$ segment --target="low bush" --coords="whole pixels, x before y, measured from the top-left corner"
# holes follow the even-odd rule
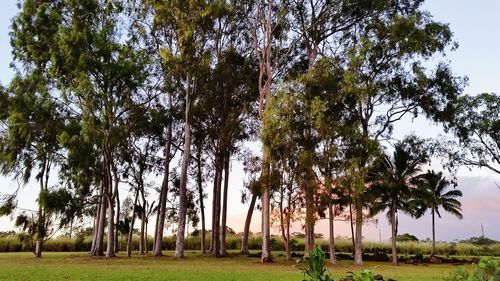
[[[474,271],[470,272],[463,268],[459,268],[448,276],[445,280],[448,281],[496,281],[500,280],[500,260],[491,259],[487,258],[482,258]]]

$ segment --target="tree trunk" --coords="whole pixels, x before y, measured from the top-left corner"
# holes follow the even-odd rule
[[[362,255],[362,234],[363,214],[362,212],[363,208],[362,203],[360,198],[356,198],[355,202],[356,216],[356,223],[355,228],[356,226],[355,241],[355,264],[357,265],[361,265],[363,264]]]
[[[331,264],[336,264],[335,249],[335,241],[334,224],[334,220],[335,214],[333,205],[331,202],[332,197],[328,199],[330,199],[329,204],[329,246],[330,256],[329,260]]]
[[[107,247],[106,256],[107,258],[114,257],[115,255],[115,239],[114,212],[114,199],[110,196],[108,194],[107,198],[108,204],[108,224]]]
[[[221,233],[221,247],[220,251],[222,257],[227,255],[226,242],[226,232],[227,210],[227,197],[228,189],[230,160],[229,153],[225,156],[224,167],[224,187],[223,194],[224,198],[222,204],[222,212]]]
[[[148,247],[148,220],[149,220],[148,216],[146,216],[145,225],[145,233],[144,238],[145,236],[145,244],[144,242],[145,248],[145,253],[147,254],[149,252]]]
[[[262,199],[261,197],[262,203],[262,251],[261,262],[265,263],[272,262],[271,250],[270,246],[270,183],[270,155],[269,148],[264,146],[263,164],[262,171]]]
[[[216,218],[215,213],[216,215],[217,198],[216,193],[217,195],[217,185],[219,173],[218,167],[218,158],[217,154],[213,157],[215,158],[214,163],[214,169],[215,167],[214,176],[213,186],[212,195],[213,193],[212,200],[212,221],[211,230],[212,228],[211,235],[210,250],[210,254],[213,255],[215,254],[215,243],[216,237],[214,233],[217,229]]]
[[[202,254],[206,254],[206,244],[205,240],[206,236],[205,215],[204,204],[203,183],[202,172],[202,149],[201,144],[198,148],[197,159],[198,159],[197,164],[197,179],[199,198],[200,205],[201,219],[201,224],[202,228],[201,235],[201,250]]]
[[[37,237],[35,249],[34,253],[35,257],[40,258],[42,257],[42,253],[44,236],[44,226],[43,209],[42,204],[40,201],[38,204],[38,212],[37,233]],[[44,190],[43,183],[43,179],[40,179],[40,195]]]
[[[392,257],[393,265],[397,266],[398,265],[397,248],[396,242],[397,232],[397,221],[395,205],[395,200],[393,200],[391,208],[391,230],[392,253]]]
[[[116,225],[119,225],[120,219],[120,202],[118,192],[116,195],[116,209],[117,207],[116,213],[116,217],[115,221]],[[119,228],[115,227],[115,253],[119,253],[120,248],[119,239],[118,241],[119,235],[118,229]]]
[[[141,223],[140,232],[139,247],[139,251],[140,255],[144,255],[145,251],[145,238],[144,234],[145,226],[145,212],[144,207],[145,209],[144,205],[142,210],[141,217]]]
[[[168,189],[169,177],[169,166],[171,155],[172,129],[172,123],[171,112],[169,112],[167,131],[167,140],[165,148],[164,173],[162,184],[159,197],[159,210],[155,227],[155,237],[153,253],[154,256],[162,256],[163,236],[164,226],[166,214],[166,205]],[[172,103],[172,96],[173,95],[169,94],[169,111],[171,111]]]
[[[213,207],[212,238],[212,255],[216,257],[220,257],[220,229],[221,207],[221,188],[222,180],[223,160],[220,154],[216,158],[216,174],[214,186],[213,203]]]
[[[102,201],[100,209],[101,209],[99,221],[99,227],[97,237],[96,252],[96,256],[104,256],[104,239],[106,220],[106,211],[108,207],[108,204],[106,199],[104,195],[103,196],[101,200]]]
[[[137,204],[138,199],[138,195],[139,191],[137,189],[136,192],[133,207],[132,212],[132,216],[129,231],[127,239],[127,256],[130,257],[132,249],[131,250],[132,244],[133,232],[135,221],[135,207]]]
[[[351,234],[352,246],[352,250],[353,256],[355,253],[355,239],[354,224],[353,217],[352,202],[352,198],[350,202],[349,201],[350,222]]]
[[[291,256],[289,237],[289,236],[285,228],[285,224],[288,229],[288,227],[289,221],[287,220],[288,216],[287,214],[285,219],[283,204],[284,199],[284,195],[282,189],[281,190],[281,199],[279,203],[280,219],[280,227],[284,244],[285,252],[286,252],[287,260],[290,260],[287,258]]]
[[[305,233],[305,256],[309,256],[309,255],[313,249],[314,245],[314,228],[315,222],[314,213],[315,215],[314,206],[314,193],[313,195],[314,190],[312,188],[310,179],[306,181],[308,186],[305,191],[306,195],[306,210]]]
[[[249,237],[249,233],[251,221],[257,198],[257,195],[253,194],[252,195],[251,201],[250,203],[245,222],[243,234],[242,239],[240,254],[249,254],[248,241]]]
[[[290,231],[291,223],[292,209],[293,203],[292,203],[293,183],[293,176],[291,180],[290,178],[290,181],[288,189],[288,209],[286,217],[286,235],[288,239],[288,252],[286,253],[286,257],[287,261],[291,261],[292,260],[290,242]]]
[[[433,207],[432,209],[432,241],[432,245],[431,256],[432,258],[435,254],[435,211]]]
[[[187,200],[187,175],[189,164],[190,159],[191,139],[191,118],[190,114],[191,106],[191,84],[192,82],[189,74],[186,80],[185,112],[184,141],[184,149],[180,176],[179,199],[179,219],[177,232],[176,247],[175,257],[180,258],[184,257],[184,250],[185,230],[186,222]]]

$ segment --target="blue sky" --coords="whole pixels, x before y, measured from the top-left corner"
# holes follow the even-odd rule
[[[467,1],[463,0],[428,0],[424,6],[438,21],[449,23],[454,35],[454,40],[459,43],[459,48],[453,52],[449,52],[445,58],[450,64],[456,75],[469,77],[469,84],[464,92],[471,94],[486,92],[500,93],[500,36],[498,36],[500,28],[500,1],[490,0]],[[463,169],[459,175],[459,187],[464,193],[463,203],[464,215],[463,221],[444,214],[442,221],[437,221],[437,240],[455,240],[481,235],[481,224],[483,224],[486,235],[500,241],[500,226],[497,222],[500,217],[500,191],[495,187],[495,182],[500,183],[500,176],[485,170],[471,170]],[[9,42],[10,19],[17,13],[16,0],[2,0],[0,12],[0,83],[6,85],[12,76],[12,70],[8,68],[11,61],[11,50]],[[242,227],[247,207],[239,203],[243,177],[241,164],[234,162],[230,176],[229,225],[239,231]],[[396,134],[400,136],[412,132],[418,135],[431,136],[441,132],[440,128],[425,120],[419,119],[413,122],[406,120],[396,126]],[[416,221],[402,216],[399,227],[399,233],[409,232],[422,239],[431,236],[430,217],[425,217]],[[390,228],[385,219],[381,217],[378,225],[370,224],[364,228],[365,238],[372,240],[379,240],[379,227],[384,241],[390,238]],[[31,183],[22,189],[20,196],[20,207],[35,209],[36,185]],[[0,176],[0,193],[12,191],[17,185],[7,178]],[[346,236],[350,233],[346,224],[338,222],[336,226],[339,235]],[[7,218],[0,218],[0,231],[12,228],[12,222]],[[252,225],[252,231],[259,231],[260,214],[256,211]],[[320,221],[317,230],[326,232],[326,224]]]

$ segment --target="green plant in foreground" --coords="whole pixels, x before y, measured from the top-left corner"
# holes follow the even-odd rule
[[[301,268],[303,271],[304,277],[303,281],[331,281],[335,280],[326,273],[325,264],[325,255],[320,246],[316,245],[311,253],[309,257],[305,258],[305,267]]]
[[[460,268],[455,271],[449,276],[444,280],[449,281],[500,281],[500,260],[498,260],[487,258],[482,258],[478,264],[476,269],[471,273],[464,269],[465,268]]]
[[[346,274],[346,277],[349,278],[353,279],[355,281],[374,281],[374,275],[370,270],[364,269],[357,275],[353,272],[351,271]]]

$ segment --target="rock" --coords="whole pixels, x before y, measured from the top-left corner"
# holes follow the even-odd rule
[[[397,280],[390,278],[389,277],[387,281],[397,281]]]
[[[374,275],[374,280],[384,281],[382,280],[384,280],[382,275],[381,274],[378,274]]]

